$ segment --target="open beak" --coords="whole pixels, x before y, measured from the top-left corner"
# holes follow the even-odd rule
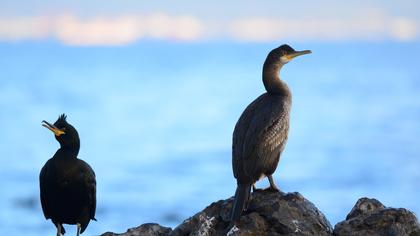
[[[296,51],[292,53],[287,55],[289,60],[290,60],[298,56],[299,56],[312,53],[311,50],[305,50],[301,51]]]
[[[44,120],[42,122],[42,126],[46,127],[48,129],[54,133],[56,135],[54,136],[59,136],[63,134],[64,134],[66,133],[53,125]]]

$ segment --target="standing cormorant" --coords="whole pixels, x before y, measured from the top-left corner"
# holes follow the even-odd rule
[[[66,121],[66,117],[63,113],[53,125],[43,120],[42,125],[50,130],[54,133],[56,140],[60,143],[60,147],[52,158],[47,161],[40,173],[40,196],[43,213],[47,219],[51,219],[53,223],[57,228],[57,236],[66,233],[62,224],[77,224],[77,235],[84,232],[91,219],[95,221],[96,199],[96,185],[95,174],[93,170],[87,163],[82,160],[77,158],[80,146],[80,142],[78,134],[75,128]]]
[[[264,63],[262,75],[265,88],[267,92],[261,95],[246,108],[237,122],[233,133],[232,162],[234,176],[237,180],[237,186],[231,216],[230,228],[238,221],[244,209],[249,202],[251,187],[256,191],[255,182],[264,177],[268,177],[270,184],[269,190],[279,191],[273,180],[272,175],[276,169],[280,158],[280,155],[284,148],[288,137],[289,121],[289,116],[291,105],[291,93],[287,85],[279,77],[279,71],[283,66],[294,58],[301,55],[312,53],[308,50],[302,51],[296,51],[288,45],[283,45],[272,50],[268,55]]]

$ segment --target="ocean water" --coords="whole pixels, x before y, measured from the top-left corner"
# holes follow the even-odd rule
[[[213,202],[233,195],[236,187],[231,168],[231,136],[236,121],[246,106],[264,91],[261,79],[261,67],[266,55],[276,44],[241,44],[229,42],[195,43],[144,42],[122,47],[70,47],[51,42],[0,43],[0,235],[54,235],[55,229],[51,222],[45,220],[40,206],[38,175],[43,165],[56,151],[58,144],[51,133],[40,125],[42,120],[54,122],[60,113],[67,113],[69,122],[77,128],[81,139],[80,157],[93,167],[97,176],[97,222],[91,222],[84,235],[97,235],[107,231],[124,232],[127,228],[154,221],[172,228]],[[297,58],[282,69],[281,76],[289,85],[293,94],[293,102],[289,140],[274,178],[284,192],[298,191],[315,204],[333,224],[343,220],[359,197],[376,197],[387,206],[407,208],[420,215],[420,181],[420,42],[402,43],[383,42],[379,43],[299,43],[291,45],[297,49],[311,49],[313,54]],[[75,226],[66,226],[68,236],[75,234]],[[267,181],[260,181],[259,188],[268,185]]]

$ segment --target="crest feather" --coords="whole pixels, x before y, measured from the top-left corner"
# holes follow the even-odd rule
[[[58,122],[67,122],[66,119],[67,117],[64,113],[60,115],[57,121]]]

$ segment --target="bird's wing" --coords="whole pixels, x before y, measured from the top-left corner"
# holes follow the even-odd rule
[[[47,197],[48,199],[47,188],[46,190],[47,180],[46,180],[48,169],[48,165],[50,161],[48,161],[43,167],[41,170],[39,178],[40,186],[40,196],[41,204],[44,215],[46,219],[50,219],[49,218],[50,211],[48,205],[47,201],[48,203]]]
[[[96,207],[96,182],[95,175],[94,175],[90,177],[88,183],[89,181],[89,188],[88,186],[89,191],[89,195],[90,211],[90,219],[92,219],[97,220],[95,219]]]
[[[244,143],[246,142],[245,138],[251,122],[253,118],[252,114],[255,114],[255,111],[258,106],[258,103],[261,98],[261,96],[255,100],[250,104],[248,106],[243,112],[237,122],[233,133],[232,146],[232,165],[233,169],[234,177],[238,179],[242,179],[241,175],[243,175],[243,163],[244,151],[246,151],[244,148]]]
[[[283,97],[279,96],[267,96],[255,110],[246,133],[243,146],[244,170],[247,175],[255,177],[268,162],[271,161],[274,151],[277,156],[280,151],[279,147],[282,147],[287,139],[287,135],[289,124],[289,105],[285,102]]]
[[[90,165],[85,162],[82,160],[80,160],[82,164],[84,171],[83,182],[85,187],[86,193],[86,202],[88,203],[89,207],[89,215],[90,219],[95,219],[96,205],[96,177],[94,172]]]
[[[283,109],[273,109],[272,115],[273,119],[269,121],[269,123],[263,131],[261,135],[261,139],[260,143],[257,147],[257,153],[260,158],[268,157],[272,153],[286,142],[288,137],[289,119],[288,111],[285,111],[284,106]]]

